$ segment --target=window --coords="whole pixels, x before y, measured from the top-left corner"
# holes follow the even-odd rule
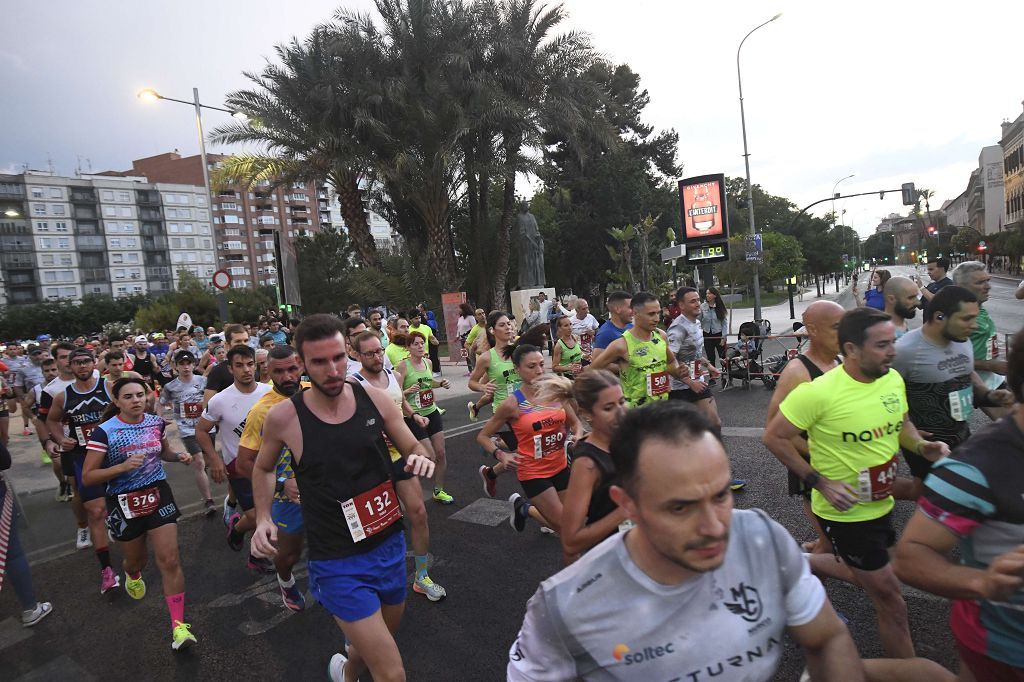
[[[204,253],[203,256],[203,262],[209,264],[213,263],[214,261],[214,255],[211,253]]]
[[[203,235],[211,235],[210,226],[206,224],[202,224],[199,229],[199,233]]]
[[[73,266],[73,258],[70,254],[65,254],[60,256],[60,265],[65,266]]]
[[[69,231],[68,226],[66,222],[55,222],[55,232],[61,232],[66,233]]]
[[[171,253],[171,257],[172,263],[178,263],[182,262],[183,258],[183,253],[175,251]]]
[[[192,213],[191,209],[186,208],[182,208],[180,211],[180,217],[185,218],[192,219]]]
[[[55,263],[55,256],[51,254],[45,254],[41,256],[40,261],[42,266],[53,266]]]
[[[118,201],[123,202],[130,202],[132,201],[130,193],[126,191],[118,191]]]
[[[31,196],[34,198],[44,198],[44,192],[43,188],[39,187],[31,187]]]
[[[167,218],[178,218],[178,209],[172,208],[165,208],[165,214]]]
[[[195,248],[195,242],[196,242],[195,238],[188,237],[190,238],[184,238],[184,244],[186,248]]]
[[[58,199],[62,198],[62,192],[60,188],[50,188],[49,193],[50,198]]]
[[[119,213],[120,217],[132,217],[132,208],[128,206],[124,206],[119,208]]]
[[[33,215],[39,216],[43,216],[47,215],[46,210],[46,206],[42,204],[33,204],[32,209]]]
[[[122,264],[124,261],[124,254],[120,253],[111,253],[110,255],[112,264]]]
[[[184,204],[192,204],[192,195],[186,194],[184,195],[179,195],[179,203]]]
[[[224,236],[240,236],[240,231],[236,228],[226,228],[222,231]]]
[[[142,285],[134,285],[133,284],[132,289],[133,294],[139,294],[143,293],[143,289]]]
[[[128,248],[133,249],[137,248],[137,239],[133,237],[129,237],[124,240],[125,242],[125,247]]]
[[[36,230],[39,232],[48,232],[50,228],[48,222],[36,222]]]
[[[114,270],[115,279],[126,279],[126,270],[122,268],[119,268]]]
[[[71,248],[70,245],[70,239],[66,237],[58,237],[57,240],[57,249],[67,249]]]
[[[127,294],[127,286],[120,286],[116,287],[117,296],[126,296]]]
[[[54,283],[73,282],[73,272],[70,270],[48,270],[43,272],[43,279],[44,283]]]
[[[229,215],[223,217],[223,223],[228,224],[238,224],[242,222],[238,216]]]
[[[181,247],[181,239],[177,237],[171,237],[170,240],[171,247],[176,249]]]
[[[204,239],[202,240],[203,248],[206,249],[212,249],[212,240],[210,239]]]
[[[54,215],[65,215],[65,209],[64,205],[60,204],[52,204],[50,207],[51,213]]]
[[[46,237],[39,237],[38,240],[38,245],[39,249],[49,249],[53,248],[53,239]]]
[[[223,210],[238,210],[237,204],[233,202],[222,202],[219,207]]]
[[[186,223],[182,225],[182,232],[186,234],[194,234],[194,225],[191,223]]]
[[[227,249],[242,250],[242,243],[239,241],[226,241],[223,246]]]
[[[101,197],[103,201],[114,201],[114,195],[112,190],[101,190]]]
[[[198,262],[198,255],[194,252],[189,252],[187,255],[187,259],[189,263],[194,263]]]
[[[103,208],[103,217],[116,217],[116,206],[105,205]]]
[[[306,194],[302,193],[294,193],[290,195],[290,199],[294,201],[306,201]]]
[[[128,263],[139,263],[139,254],[136,252],[130,252],[126,254],[125,253]]]
[[[168,223],[168,233],[175,234],[179,233],[180,228],[178,223]]]
[[[198,206],[206,206],[207,202],[205,197],[201,195],[195,195],[195,204]]]

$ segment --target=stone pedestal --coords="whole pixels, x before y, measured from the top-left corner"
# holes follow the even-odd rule
[[[511,307],[510,314],[515,318],[516,332],[530,310],[529,305],[531,299],[536,298],[537,294],[542,291],[546,293],[548,301],[555,301],[556,289],[552,287],[542,287],[529,289],[510,291]]]

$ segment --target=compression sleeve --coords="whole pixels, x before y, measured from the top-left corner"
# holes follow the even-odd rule
[[[573,659],[563,642],[553,623],[549,613],[543,588],[539,588],[528,602],[526,615],[520,631],[509,652],[509,662],[507,668],[507,681],[512,682],[558,682],[577,678]]]

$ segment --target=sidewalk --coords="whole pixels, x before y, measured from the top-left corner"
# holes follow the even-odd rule
[[[792,322],[800,320],[804,310],[816,301],[823,300],[835,301],[846,309],[852,309],[856,304],[853,297],[851,284],[847,284],[840,289],[839,293],[825,293],[820,297],[816,296],[816,289],[804,289],[803,294],[803,300],[799,300],[799,294],[795,295],[794,304],[795,319],[790,317],[788,300],[776,305],[762,308],[762,319],[769,321],[771,325],[772,333],[778,335],[792,332]],[[750,308],[735,308],[730,310],[731,318],[730,335],[735,336],[738,331],[739,325],[745,322],[754,320],[754,309]]]

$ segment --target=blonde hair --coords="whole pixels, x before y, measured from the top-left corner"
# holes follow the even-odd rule
[[[619,378],[609,370],[599,369],[588,369],[573,380],[557,375],[545,375],[534,382],[535,397],[538,403],[566,403],[572,401],[585,410],[590,411],[596,403],[601,392],[605,389],[619,384]]]

